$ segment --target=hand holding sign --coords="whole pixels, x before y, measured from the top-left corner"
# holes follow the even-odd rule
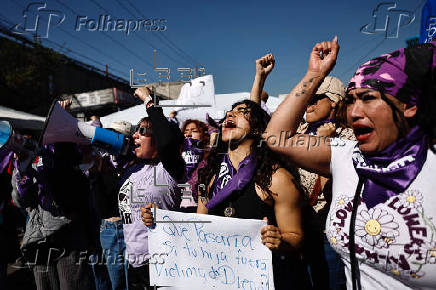
[[[271,225],[267,225],[263,227],[262,226],[261,233],[262,243],[271,250],[274,251],[278,250],[282,242],[282,238],[280,230],[278,227]],[[264,216],[264,220],[268,223],[268,219]]]
[[[141,217],[144,224],[145,225],[148,227],[150,227],[154,226],[154,220],[153,215],[151,209],[152,208],[155,206],[157,207],[155,208],[159,208],[158,206],[153,204],[150,201],[145,207],[141,207],[140,212],[141,210]]]

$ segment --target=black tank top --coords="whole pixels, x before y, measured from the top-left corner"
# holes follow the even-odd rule
[[[249,183],[240,191],[233,192],[227,199],[213,209],[210,209],[208,213],[212,215],[223,216],[246,219],[262,219],[267,216],[270,225],[277,225],[274,210],[274,208],[263,201],[261,199],[256,192],[254,176]],[[310,284],[307,271],[307,267],[298,255],[283,255],[273,251],[272,256],[275,290],[288,289],[310,289]],[[231,211],[233,215],[225,215]]]
[[[262,200],[256,192],[254,176],[249,183],[240,191],[233,192],[227,199],[213,209],[209,210],[209,214],[220,216],[224,216],[237,218],[250,219],[262,219],[266,216],[271,224],[276,225],[276,221],[273,207],[270,206]]]

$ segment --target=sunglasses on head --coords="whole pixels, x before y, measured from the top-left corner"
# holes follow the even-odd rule
[[[145,136],[151,136],[152,134],[152,130],[151,128],[143,127],[138,127],[136,130],[140,135]]]

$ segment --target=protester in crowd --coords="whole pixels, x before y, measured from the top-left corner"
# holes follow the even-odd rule
[[[104,272],[100,269],[96,283],[96,288],[99,289],[97,285],[102,285],[109,284],[109,288],[114,289],[127,289],[128,282],[127,261],[124,257],[126,246],[124,240],[123,226],[118,208],[118,194],[121,184],[119,184],[119,177],[122,173],[129,166],[130,154],[130,150],[126,156],[115,156],[111,155],[94,153],[93,165],[89,170],[89,178],[94,207],[99,223],[99,241],[102,251],[102,255],[97,255],[95,259],[94,273],[98,272],[97,264],[104,264],[106,271]],[[129,136],[131,133],[132,124],[125,121],[118,121],[112,123],[108,129]]]
[[[320,263],[320,255],[324,255],[328,264],[329,280],[329,288],[333,290],[336,289],[344,289],[346,282],[344,267],[339,255],[332,249],[324,233],[326,220],[331,201],[331,179],[326,178],[319,175],[300,168],[299,171],[301,178],[301,182],[308,195],[309,202],[316,212],[314,216],[313,224],[319,229],[319,233],[324,241],[324,248],[325,254],[308,250],[306,255],[309,260],[311,269],[319,267]],[[308,134],[321,137],[337,137],[344,139],[355,140],[352,129],[348,128],[342,128],[336,117],[337,109],[345,94],[345,88],[342,82],[335,77],[327,76],[311,100],[306,110],[306,122],[300,124],[297,133],[302,134]]]
[[[140,209],[146,207],[150,208],[152,203],[164,209],[171,210],[176,210],[180,208],[181,194],[177,183],[183,183],[185,176],[185,165],[180,153],[183,137],[179,128],[173,123],[168,121],[163,114],[161,107],[155,107],[148,88],[143,88],[135,90],[135,95],[145,102],[148,116],[140,121],[133,136],[137,161],[121,175],[121,186],[118,197],[120,214],[122,219],[126,246],[126,255],[129,265],[128,273],[129,289],[150,289],[148,260],[150,257],[148,249],[148,230],[141,221]]]
[[[312,289],[324,289],[329,283],[328,271],[329,271],[326,259],[324,258],[325,254],[324,249],[324,227],[314,211],[310,206],[307,198],[306,195],[302,204],[302,213],[303,221],[302,225],[304,236],[304,240],[302,250],[303,256],[309,267]],[[268,54],[256,61],[256,73],[251,92],[250,99],[261,105],[264,110],[268,113],[269,111],[264,104],[264,100],[268,98],[268,94],[263,90],[267,77],[273,69],[275,64],[275,60],[273,54]],[[311,122],[319,121],[320,119],[328,117],[329,114],[334,115],[334,111],[330,102],[326,102],[325,105],[331,105],[330,107],[322,106],[315,112],[315,116],[311,116]],[[308,182],[307,175],[302,175],[302,183],[305,194],[308,192],[307,184]],[[336,268],[336,263],[341,261],[331,261]],[[318,106],[316,106],[311,107],[312,110]],[[299,168],[299,174],[303,171]],[[342,89],[344,94],[344,89],[342,84]]]
[[[202,161],[206,154],[207,147],[209,144],[209,136],[207,132],[207,128],[206,124],[198,120],[188,119],[183,124],[181,130],[185,138],[183,143],[182,152],[182,157],[185,162],[185,172],[186,180],[189,180],[201,161]],[[191,196],[186,194],[182,197],[181,207],[184,212],[195,212],[198,204],[194,200],[191,192]],[[190,191],[192,192],[192,187]]]
[[[11,183],[13,153],[3,147],[0,150],[0,230],[0,285],[7,287],[7,267],[8,263],[14,262],[16,258],[20,256],[19,246],[16,228],[21,223],[24,218],[18,219],[20,215],[11,202],[11,194],[12,190]]]
[[[339,48],[336,36],[333,41],[317,43],[311,53],[307,72],[301,81],[290,93],[274,114],[269,124],[265,136],[271,149],[283,154],[300,167],[327,177],[332,176],[332,202],[326,224],[326,234],[332,246],[341,256],[346,265],[348,289],[392,289],[433,288],[436,284],[436,265],[433,253],[436,245],[434,240],[436,212],[432,189],[432,180],[436,159],[434,144],[436,129],[435,70],[436,64],[435,43],[394,51],[371,60],[360,66],[348,85],[346,99],[346,113],[348,124],[353,127],[357,141],[345,141],[334,138],[319,142],[317,146],[310,146],[317,137],[295,134],[306,107],[325,78],[334,67]],[[291,137],[281,144],[273,144],[271,137],[287,129]]]
[[[208,157],[206,166],[199,171],[199,184],[204,184],[204,190],[200,189],[200,195],[197,213],[209,214],[230,217],[253,219],[267,219],[271,226],[278,230],[274,225],[279,225],[282,237],[278,243],[268,245],[273,251],[274,282],[276,289],[304,289],[308,282],[307,271],[300,261],[299,248],[302,237],[300,204],[301,196],[298,186],[298,178],[282,166],[274,154],[261,141],[261,135],[270,119],[268,115],[257,103],[247,100],[233,104],[232,110],[227,113],[222,126],[222,135],[219,139],[216,147],[212,149]],[[152,223],[152,215],[150,210],[145,210],[143,214],[143,221],[149,227]]]
[[[38,289],[90,289],[94,286],[91,277],[91,271],[86,256],[90,241],[90,229],[88,225],[90,217],[88,205],[89,195],[89,184],[85,176],[78,167],[80,156],[75,144],[69,143],[58,143],[51,146],[39,157],[40,161],[37,166],[36,170],[30,166],[16,174],[18,191],[20,204],[28,211],[29,217],[21,248],[26,259],[32,266],[36,284]]]
[[[197,207],[198,201],[198,173],[200,169],[206,166],[207,162],[207,157],[211,149],[215,147],[217,139],[219,135],[220,127],[218,123],[214,120],[206,113],[207,132],[209,141],[209,143],[204,149],[204,154],[202,159],[197,166],[186,183],[190,185],[193,199],[196,205],[195,208],[195,212]]]
[[[185,138],[182,149],[182,156],[185,162],[186,166],[186,179],[189,179],[201,160],[203,159],[205,153],[205,149],[209,143],[209,137],[206,124],[198,120],[188,119],[183,124],[181,130]]]

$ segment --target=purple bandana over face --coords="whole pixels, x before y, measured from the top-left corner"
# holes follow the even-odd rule
[[[218,175],[215,179],[213,185],[212,199],[206,204],[207,209],[212,209],[221,203],[234,192],[243,189],[250,181],[253,176],[254,172],[256,168],[256,160],[253,153],[247,156],[244,160],[240,162],[238,171],[234,168],[231,162],[227,153],[226,153],[221,164],[220,171]]]
[[[391,53],[384,54],[369,61],[360,66],[350,81],[346,92],[358,88],[365,88],[377,90],[383,93],[392,95],[406,104],[417,105],[422,94],[421,88],[421,84],[430,70],[436,68],[436,54],[433,53],[436,42],[433,42],[424,47],[415,47],[397,50]]]
[[[190,179],[192,174],[202,159],[204,154],[203,149],[199,148],[198,145],[200,141],[192,138],[185,138],[182,151],[182,157],[184,160],[186,165],[185,170],[186,176],[186,180]]]
[[[334,118],[329,118],[331,119],[327,119],[314,122],[309,124],[304,134],[317,135],[317,129],[321,126],[327,123],[331,123],[336,124],[336,119]]]
[[[391,197],[404,192],[420,172],[427,157],[427,139],[425,134],[418,126],[411,130],[407,136],[396,141],[376,156],[368,157],[363,155],[357,145],[353,152],[353,163],[358,175],[365,178],[364,189],[362,197],[368,209],[386,201]]]

